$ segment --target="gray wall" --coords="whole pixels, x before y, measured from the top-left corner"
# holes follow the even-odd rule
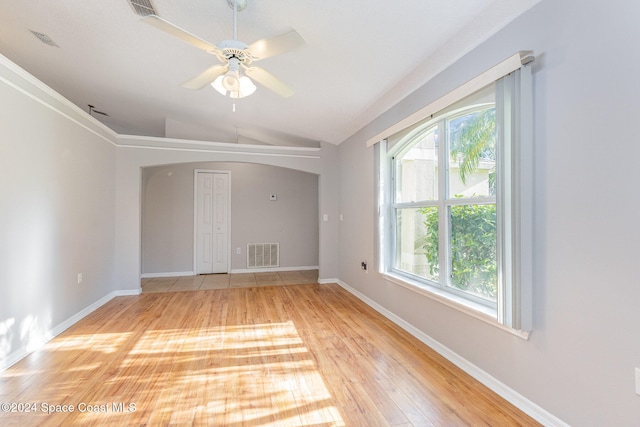
[[[118,136],[118,143],[124,145],[117,148],[116,153],[116,256],[115,281],[124,289],[139,289],[141,268],[141,208],[142,168],[162,165],[201,162],[213,162],[254,163],[281,167],[310,173],[318,176],[319,183],[318,208],[320,216],[326,212],[329,216],[329,221],[321,221],[319,229],[319,279],[337,279],[338,269],[338,199],[337,162],[338,146],[322,143],[319,149],[283,147],[265,147],[185,141],[161,138],[130,136]]]
[[[231,171],[231,270],[246,269],[246,243],[267,242],[280,242],[280,268],[317,267],[319,242],[318,201],[318,175],[280,167],[248,163],[210,162],[172,165],[144,168],[142,174],[142,273],[193,272],[193,265],[194,169]],[[277,201],[269,201],[269,194],[277,194]],[[241,254],[236,254],[236,248],[241,248]]]
[[[17,69],[0,57],[0,368],[32,349],[55,333],[55,328],[113,290],[115,215],[115,146],[109,142],[109,134],[73,105],[57,102],[45,86],[34,80],[26,80],[13,71]],[[83,274],[82,285],[77,283],[78,272]]]
[[[637,129],[640,93],[640,56],[635,46],[640,38],[640,3],[627,1],[571,1],[545,0],[339,146],[342,222],[340,226],[340,278],[347,283],[565,422],[577,426],[639,426],[640,398],[634,391],[634,367],[640,367],[640,288],[637,257],[640,252],[640,233],[638,183],[634,174],[640,154]],[[532,48],[537,56],[534,72],[535,205],[534,216],[534,330],[528,342],[388,281],[374,271],[366,274],[359,269],[359,259],[372,259],[374,246],[374,200],[373,149],[366,149],[365,140],[515,52]]]

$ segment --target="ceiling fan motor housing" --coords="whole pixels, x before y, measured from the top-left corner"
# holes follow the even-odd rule
[[[248,50],[248,46],[244,43],[237,40],[225,40],[218,44],[218,50],[217,55],[221,62],[226,62],[233,58],[237,58],[242,64],[246,65],[250,64],[254,59],[251,54]]]

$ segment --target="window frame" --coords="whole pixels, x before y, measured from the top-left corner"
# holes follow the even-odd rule
[[[495,102],[482,102],[444,112],[429,119],[401,138],[387,153],[383,161],[387,162],[388,180],[390,184],[389,201],[390,208],[389,225],[391,229],[386,271],[400,278],[408,279],[415,285],[447,294],[451,294],[462,301],[468,301],[474,306],[484,306],[484,312],[497,313],[497,301],[493,301],[456,288],[451,284],[450,275],[452,267],[451,244],[452,236],[450,216],[451,208],[455,206],[478,205],[498,205],[498,195],[456,198],[450,195],[450,139],[449,124],[451,120],[476,112],[496,108]],[[425,207],[434,207],[438,208],[439,278],[437,282],[401,269],[397,267],[398,247],[398,211],[405,209],[418,209]],[[438,170],[437,179],[437,197],[431,200],[420,200],[409,202],[397,202],[398,179],[395,161],[417,144],[421,136],[430,133],[434,128],[438,130],[437,157]],[[495,245],[499,244],[498,238]]]
[[[409,289],[524,339],[528,339],[533,327],[533,202],[534,196],[533,173],[533,100],[531,66],[535,59],[532,51],[520,51],[430,103],[367,140],[365,145],[374,147],[376,162],[376,187],[378,206],[375,231],[377,244],[375,264],[377,270],[385,280]],[[502,231],[498,228],[497,238],[507,250],[497,253],[497,269],[504,287],[497,301],[497,310],[437,288],[420,284],[410,274],[394,273],[389,267],[392,236],[390,224],[392,218],[390,174],[387,151],[395,151],[395,144],[389,149],[388,138],[403,133],[411,133],[417,123],[444,113],[460,100],[492,83],[496,83],[496,131],[508,145],[504,155],[509,161],[498,161],[496,173],[505,173],[499,170],[502,163],[513,173],[511,179],[496,187],[496,197],[503,201],[501,208],[496,201],[496,220],[505,223],[503,215],[511,215],[511,221],[507,221]]]

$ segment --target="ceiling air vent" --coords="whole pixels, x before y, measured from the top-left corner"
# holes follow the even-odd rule
[[[140,16],[145,17],[149,15],[158,15],[153,5],[150,0],[128,0],[130,5],[134,10],[136,14]]]
[[[43,43],[53,47],[59,47],[50,37],[45,34],[31,30],[28,30],[39,39]]]

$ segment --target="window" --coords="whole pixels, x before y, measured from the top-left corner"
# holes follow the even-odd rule
[[[530,73],[522,77],[518,70],[473,92],[409,126],[388,136],[378,147],[380,162],[380,265],[382,272],[389,277],[482,313],[489,314],[500,324],[510,329],[525,332],[531,330],[531,187],[530,98],[526,91],[529,86]]]
[[[496,171],[495,90],[492,86],[452,107],[451,111],[420,123],[409,132],[401,136],[389,154],[392,188],[392,207],[394,252],[391,271],[415,278],[419,282],[435,286],[485,305],[496,308],[497,280]]]

